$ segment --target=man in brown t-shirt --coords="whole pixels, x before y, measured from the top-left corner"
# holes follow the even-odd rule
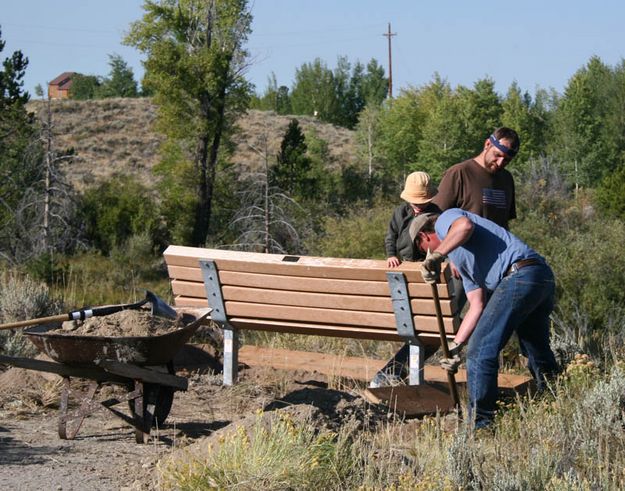
[[[516,218],[514,181],[512,175],[504,168],[514,157],[518,151],[520,143],[518,134],[510,128],[502,127],[495,130],[491,136],[485,140],[482,152],[477,156],[449,168],[442,177],[437,196],[431,201],[443,211],[452,208],[460,208],[488,219],[507,229],[509,228],[509,220]]]

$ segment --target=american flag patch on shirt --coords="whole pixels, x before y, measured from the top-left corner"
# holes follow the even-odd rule
[[[497,208],[507,208],[506,197],[505,191],[501,190],[486,188],[482,188],[482,203],[485,205],[489,205],[493,206]]]

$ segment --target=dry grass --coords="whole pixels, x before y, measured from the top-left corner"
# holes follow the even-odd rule
[[[67,172],[71,181],[79,191],[98,183],[116,174],[135,176],[149,188],[155,181],[151,170],[159,160],[158,149],[164,138],[153,130],[157,110],[149,98],[127,99],[88,100],[86,101],[54,100],[51,104],[59,149],[75,149],[76,157]],[[267,136],[269,156],[278,154],[281,140],[292,117],[279,116],[272,112],[251,110],[237,122],[240,132],[234,138],[235,150],[231,160],[243,171],[254,169],[263,162],[250,145],[260,148],[262,137]],[[354,152],[353,131],[327,124],[306,116],[293,116],[299,120],[305,134],[314,133],[329,143],[330,158],[334,167],[339,167],[350,163]],[[33,101],[28,106],[32,112],[39,113],[43,107],[41,101]]]
[[[222,433],[205,445],[195,447],[196,452],[176,453],[159,466],[161,482],[165,489],[253,489],[256,482],[264,489],[342,489],[377,490],[541,489],[558,490],[621,489],[625,473],[625,438],[623,432],[625,397],[625,375],[619,362],[601,374],[587,358],[579,357],[555,387],[555,393],[539,399],[520,398],[506,405],[498,416],[493,431],[473,430],[469,421],[458,422],[448,418],[434,417],[415,422],[390,421],[371,427],[346,424],[331,434],[306,420],[292,421],[279,414],[272,417],[272,424],[266,424],[266,415],[255,424]]]
[[[237,122],[240,132],[235,136],[236,148],[232,161],[241,167],[242,171],[255,168],[261,163],[259,155],[253,148],[259,149],[263,148],[262,140],[265,135],[268,140],[268,152],[270,156],[278,155],[281,141],[291,119],[296,118],[299,122],[306,136],[313,134],[317,137],[329,143],[329,153],[333,169],[341,168],[351,163],[355,152],[355,141],[353,131],[322,122],[312,117],[306,116],[281,116],[269,111],[251,110]]]
[[[64,100],[52,101],[54,128],[60,150],[73,148],[76,156],[69,169],[68,176],[77,189],[81,190],[117,174],[129,174],[137,176],[146,186],[152,182],[151,169],[156,164],[158,147],[161,137],[153,132],[152,128],[156,115],[156,109],[148,99],[107,99],[91,101],[70,101]],[[40,101],[30,103],[30,109],[34,112],[40,112],[43,106]]]

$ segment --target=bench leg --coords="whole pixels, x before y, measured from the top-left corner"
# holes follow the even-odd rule
[[[426,347],[416,338],[406,343],[387,363],[375,376],[368,385],[372,388],[390,385],[396,385],[403,382],[402,381],[407,371],[409,385],[419,385],[424,383],[424,364],[427,357]]]
[[[425,347],[417,340],[409,342],[409,374],[408,381],[409,385],[420,385],[424,383]]]
[[[224,351],[223,374],[223,385],[230,386],[236,384],[238,377],[238,352],[239,346],[238,333],[236,329],[224,327],[223,331],[224,341]]]

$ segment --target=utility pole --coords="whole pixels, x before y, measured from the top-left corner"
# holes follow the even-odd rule
[[[392,57],[391,38],[397,34],[391,32],[391,25],[389,21],[388,26],[388,32],[382,35],[388,38],[388,56],[389,68],[388,89],[388,97],[392,99]]]

